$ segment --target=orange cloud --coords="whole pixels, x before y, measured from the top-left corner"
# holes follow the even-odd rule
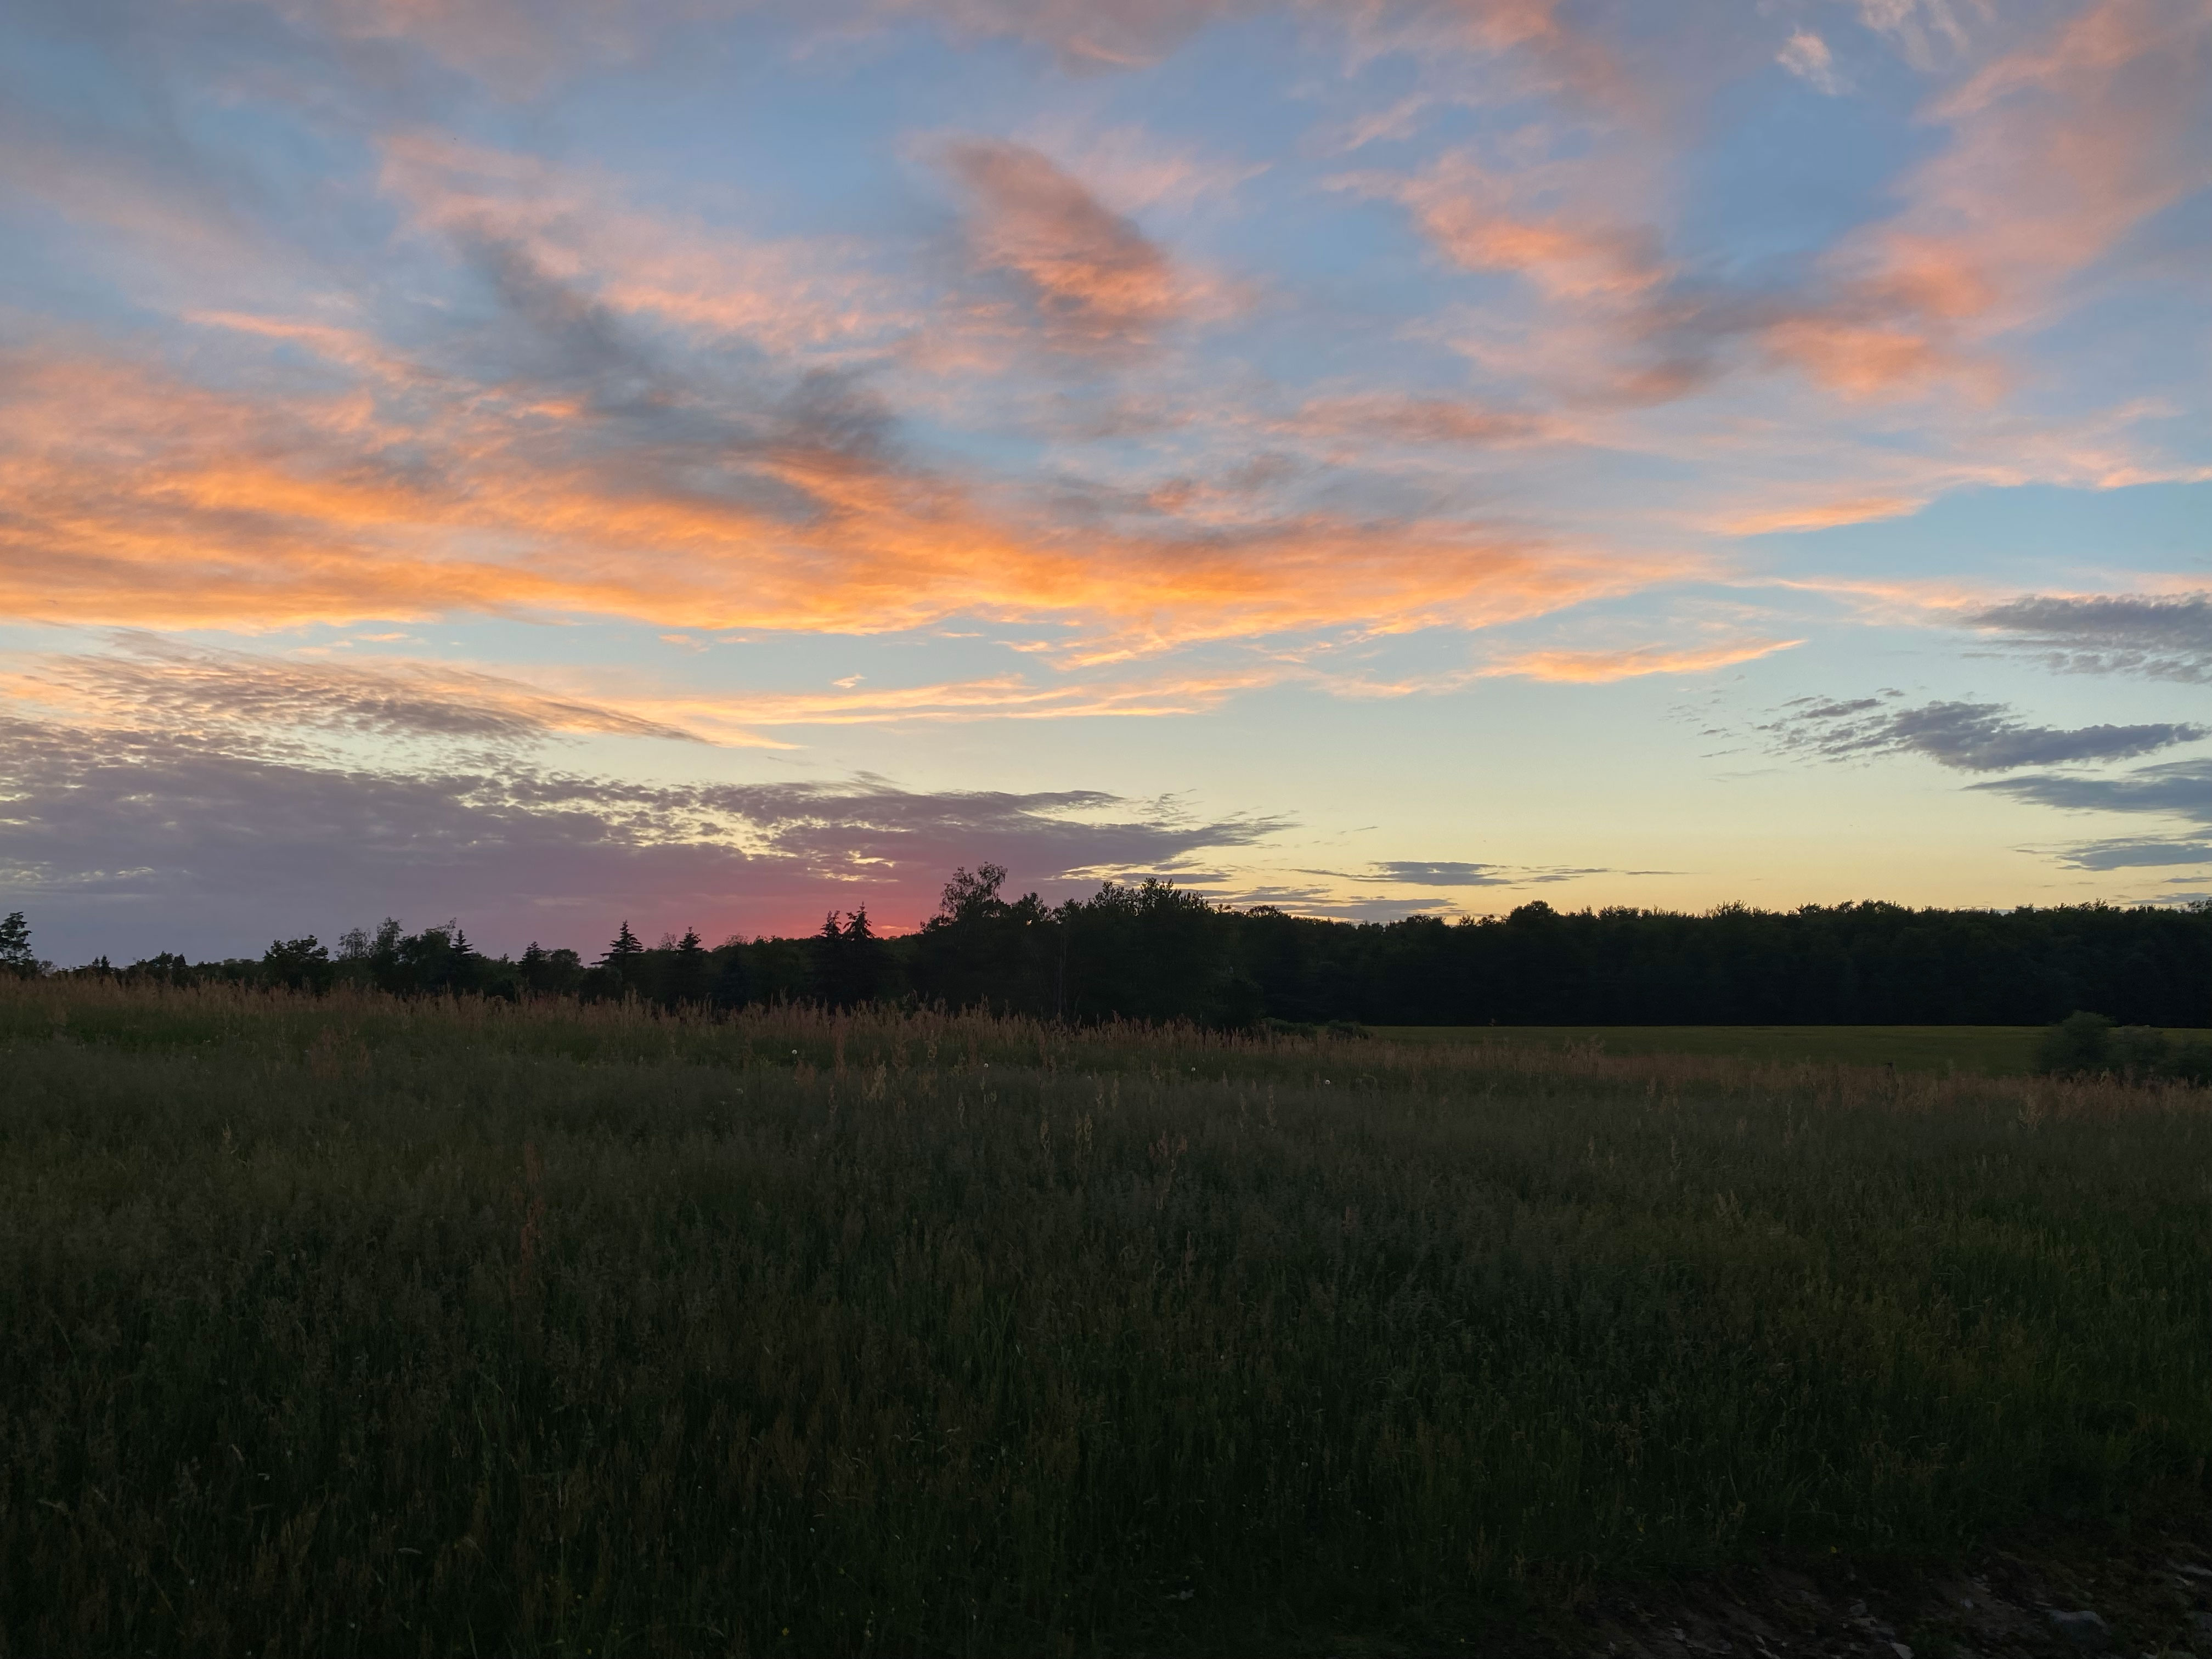
[[[1649,112],[1650,88],[1634,78],[1603,42],[1562,19],[1560,0],[1410,0],[1395,4],[1353,0],[1351,4],[1316,6],[1311,9],[1343,20],[1361,58],[1400,51],[1425,62],[1462,53],[1509,59],[1516,90],[1564,94],[1589,114],[1612,122],[1639,120]]]
[[[1053,720],[1116,716],[1152,718],[1195,714],[1216,708],[1233,696],[1297,677],[1291,667],[1278,665],[1233,672],[1161,674],[1144,679],[1114,682],[1073,680],[1041,685],[1015,674],[926,685],[823,693],[769,694],[711,698],[646,699],[625,705],[625,708],[708,732],[738,728],[955,722],[983,719]]]
[[[943,160],[969,197],[969,240],[978,267],[1007,274],[1018,283],[1048,338],[1061,349],[1082,351],[1116,350],[1152,343],[1187,308],[1192,295],[1164,253],[1127,219],[1107,210],[1085,186],[1034,149],[1003,140],[963,139],[945,146]]]
[[[1258,519],[1231,532],[1058,522],[1048,501],[967,485],[847,446],[795,418],[742,428],[716,449],[717,472],[703,476],[690,444],[661,453],[657,429],[547,400],[535,387],[473,386],[431,396],[220,392],[108,360],[25,358],[0,374],[0,481],[11,508],[0,532],[0,608],[18,617],[149,626],[257,627],[428,617],[453,611],[617,615],[674,628],[768,628],[877,634],[966,615],[1057,622],[1072,630],[1066,660],[1095,665],[1194,641],[1316,629],[1391,631],[1513,620],[1661,580],[1679,566],[1563,548],[1527,533],[1418,518],[1369,523],[1314,511]]]
[[[1416,444],[1499,446],[1530,442],[1562,434],[1559,422],[1522,410],[1494,409],[1467,399],[1419,397],[1392,393],[1364,393],[1307,400],[1291,418],[1272,423],[1272,429],[1294,434]]]
[[[1703,647],[1649,647],[1606,651],[1541,650],[1527,653],[1486,666],[1480,672],[1485,677],[1520,677],[1550,682],[1601,684],[1650,675],[1701,672],[1754,659],[1805,643],[1803,640],[1751,639],[1729,641]]]
[[[1464,151],[1443,155],[1423,173],[1405,179],[1374,174],[1354,175],[1339,182],[1369,194],[1387,196],[1403,204],[1439,251],[1468,270],[1510,271],[1522,275],[1553,298],[1625,301],[1644,295],[1665,280],[1668,273],[1654,235],[1579,210],[1531,211],[1521,204],[1527,186],[1483,167]]]
[[[1051,49],[1072,69],[1131,70],[1158,61],[1205,27],[1220,19],[1267,9],[1267,0],[881,0],[882,14],[936,15],[965,34],[1010,36]]]
[[[464,240],[491,239],[514,246],[554,281],[587,284],[592,298],[620,313],[652,318],[689,332],[736,336],[777,351],[878,352],[923,323],[927,309],[908,280],[871,268],[863,248],[846,239],[761,239],[683,216],[641,212],[627,200],[622,183],[596,172],[465,143],[437,131],[388,134],[380,143],[380,189],[404,207],[420,228]]]
[[[2190,131],[2212,64],[2212,9],[2201,0],[2098,0],[2034,45],[1997,59],[1934,106],[1932,115],[1952,126],[1954,143],[1907,181],[1905,210],[1896,218],[1850,240],[1830,262],[1837,291],[1814,315],[1781,319],[1763,336],[1768,349],[1828,387],[1856,396],[1889,391],[1963,371],[1985,392],[1995,391],[1992,369],[1966,355],[1974,343],[2045,315],[2067,278],[2096,264],[2133,228],[2212,179]]]
[[[1745,514],[1721,520],[1716,527],[1725,534],[1741,536],[1820,530],[1912,514],[1926,504],[1925,498],[1888,495],[1867,495],[1799,507]]]

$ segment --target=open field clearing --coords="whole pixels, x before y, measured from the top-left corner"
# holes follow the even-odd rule
[[[1553,1048],[1589,1047],[1613,1055],[1688,1054],[1784,1063],[1814,1062],[2015,1076],[2028,1073],[2042,1026],[1758,1025],[1754,1026],[1451,1026],[1373,1028],[1375,1036],[1393,1042],[1445,1044],[1492,1043]],[[2175,1045],[2212,1040],[2212,1029],[2165,1028]]]
[[[1546,1048],[1050,1029],[1030,1022],[769,1011],[708,1023],[612,1007],[429,1003],[47,981],[0,983],[0,1635],[9,1653],[1480,1651],[1491,1631],[1644,1579],[1778,1559],[1941,1559],[1997,1530],[2202,1504],[2212,1423],[2212,1098],[2204,1091]]]

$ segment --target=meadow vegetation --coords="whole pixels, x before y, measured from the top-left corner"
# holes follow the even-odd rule
[[[1570,1603],[1596,1583],[1775,1555],[1938,1556],[1998,1528],[2202,1497],[2212,1440],[2212,1095],[2197,1087],[1557,1049],[769,1006],[720,1017],[628,1004],[397,998],[48,977],[0,982],[0,1642],[8,1652],[1273,1652],[1477,1646],[1486,1620]]]
[[[1814,1062],[2000,1075],[2036,1073],[2171,1072],[2190,1081],[2212,1081],[2212,1029],[2169,1028],[2151,1035],[2079,1012],[2058,1027],[1963,1025],[1404,1026],[1371,1028],[1373,1036],[1393,1042],[1585,1047],[1616,1055],[1677,1054],[1784,1063]]]

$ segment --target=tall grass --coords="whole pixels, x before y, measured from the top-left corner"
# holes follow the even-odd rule
[[[1018,1021],[775,1010],[719,1023],[605,1007],[426,1005],[45,981],[0,988],[0,1638],[9,1652],[1273,1651],[1467,1637],[1487,1613],[1592,1578],[1722,1563],[1770,1548],[1929,1553],[2048,1509],[2106,1510],[2202,1480],[2212,1437],[2212,1121],[2205,1092],[1570,1052],[1054,1028]]]

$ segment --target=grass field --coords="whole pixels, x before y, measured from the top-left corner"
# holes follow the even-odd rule
[[[11,981],[0,999],[0,1639],[8,1653],[1282,1652],[1479,1650],[1486,1620],[1567,1602],[1597,1579],[1698,1569],[1768,1553],[1930,1556],[2024,1520],[2202,1497],[2212,1437],[2212,1103],[2203,1091],[1500,1046],[1057,1030],[1018,1021],[769,1012],[713,1024],[612,1008],[432,1005]]]
[[[1680,1054],[1786,1063],[1804,1062],[1894,1066],[1917,1071],[1975,1073],[1990,1075],[2025,1075],[2030,1069],[2040,1026],[1741,1026],[1380,1027],[1374,1035],[1393,1042],[1452,1044],[1487,1043],[1591,1048],[1616,1055]],[[2174,1044],[2212,1041],[2212,1030],[2172,1028],[2166,1033]]]

